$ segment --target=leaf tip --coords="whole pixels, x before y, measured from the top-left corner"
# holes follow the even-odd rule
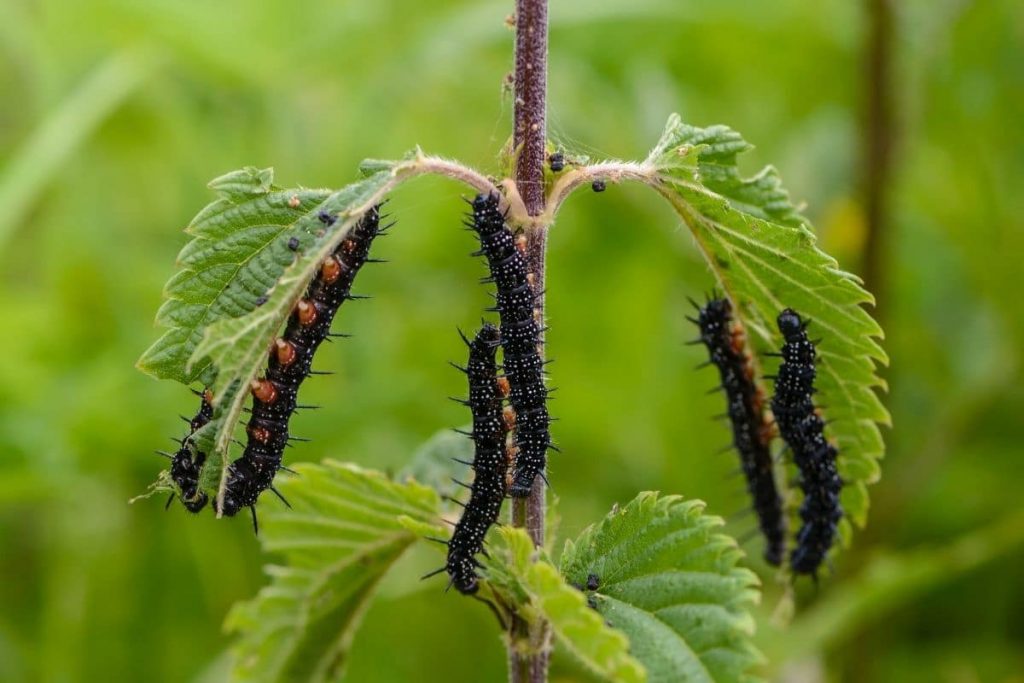
[[[253,166],[248,166],[229,172],[215,178],[208,183],[209,188],[229,199],[243,199],[252,195],[269,193],[273,187],[274,171],[273,167],[261,168]]]

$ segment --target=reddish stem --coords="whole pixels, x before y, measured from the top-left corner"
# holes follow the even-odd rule
[[[514,147],[517,152],[515,171],[516,184],[528,214],[537,217],[544,212],[544,166],[546,162],[546,102],[548,38],[547,0],[516,0],[516,15]],[[545,683],[548,679],[548,625],[540,620],[531,627],[522,620],[514,619],[509,653],[510,679],[513,683]],[[512,501],[512,521],[514,526],[525,528],[535,546],[542,547],[544,543],[546,508],[544,477],[537,476],[529,497]],[[536,305],[543,320],[545,281],[546,225],[528,229],[527,257],[537,293]],[[529,653],[520,652],[515,644],[529,643]]]

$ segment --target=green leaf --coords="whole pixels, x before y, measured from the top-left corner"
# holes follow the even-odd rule
[[[700,128],[683,123],[677,114],[672,114],[669,119],[662,137],[647,159],[647,163],[656,166],[663,176],[673,176],[685,181],[694,179],[694,172],[705,187],[729,199],[734,208],[757,217],[790,227],[798,227],[808,222],[790,201],[775,167],[768,166],[753,177],[743,178],[737,164],[737,156],[754,148],[739,133],[723,125]]]
[[[492,587],[517,606],[520,617],[532,623],[539,619],[546,621],[558,642],[580,662],[604,680],[620,683],[638,683],[648,680],[643,666],[629,654],[629,641],[623,634],[606,625],[603,618],[589,606],[582,591],[567,584],[555,566],[534,549],[532,542],[523,529],[504,527],[491,537],[495,542],[488,548],[491,558],[486,561],[487,572]]]
[[[157,315],[157,321],[170,329],[139,359],[138,368],[153,375],[186,383],[199,379],[213,390],[215,415],[211,423],[216,435],[201,477],[203,483],[218,481],[217,499],[222,503],[230,457],[229,450],[251,381],[263,370],[270,345],[320,264],[344,238],[359,218],[400,182],[425,173],[442,175],[465,182],[481,192],[495,189],[489,179],[453,161],[426,156],[418,148],[398,162],[371,161],[366,166],[376,172],[338,191],[280,190],[274,187],[272,170],[248,167],[219,177],[209,185],[222,196],[199,213],[187,230],[196,237],[178,255],[182,268],[166,286],[167,299]],[[337,218],[328,226],[319,217],[327,213]]]
[[[261,269],[243,283],[250,296],[237,315],[217,318],[208,325],[200,342],[193,350],[187,366],[200,365],[209,358],[218,372],[212,388],[216,403],[221,403],[225,391],[240,380],[245,387],[255,374],[253,370],[262,368],[270,344],[321,263],[336,247],[367,209],[382,199],[384,189],[389,186],[390,173],[382,172],[330,194],[316,208],[299,219],[294,229],[287,232],[284,240],[276,240],[289,255],[280,269]],[[321,212],[340,218],[329,227],[319,219]],[[295,236],[301,241],[297,251],[288,250],[287,240]],[[263,304],[256,302],[259,297],[263,297]]]
[[[742,554],[733,539],[712,531],[723,523],[719,518],[703,515],[704,502],[644,492],[623,508],[616,507],[603,521],[585,530],[575,542],[567,542],[560,561],[561,571],[569,582],[585,587],[592,574],[599,582],[593,594],[599,612],[612,626],[626,633],[632,645],[631,652],[647,669],[650,682],[693,682],[750,681],[749,669],[763,659],[752,644],[754,621],[749,610],[759,600],[758,581],[753,573],[736,565]]]
[[[444,429],[435,433],[415,451],[407,466],[400,471],[397,477],[399,481],[410,478],[435,489],[444,497],[455,498],[464,497],[464,490],[452,481],[454,479],[464,480],[471,468],[457,461],[472,462],[475,454],[473,440],[451,429]],[[463,425],[463,431],[471,431],[471,425]]]
[[[287,246],[290,237],[298,236],[305,248],[313,243],[313,235],[309,233],[320,207],[331,195],[330,190],[281,189],[273,186],[273,170],[248,167],[216,178],[209,184],[221,197],[201,210],[185,230],[194,237],[178,254],[180,270],[165,286],[165,301],[157,314],[157,323],[170,329],[139,358],[137,366],[148,374],[185,383],[195,382],[208,368],[209,362],[188,363],[209,324],[217,319],[241,316],[255,308],[257,299],[267,291],[296,256]]]
[[[297,464],[298,477],[281,477],[278,487],[293,507],[273,506],[264,507],[259,539],[265,551],[283,554],[285,564],[266,567],[272,582],[251,601],[237,604],[227,617],[226,628],[241,635],[234,648],[233,681],[324,681],[337,679],[345,669],[352,640],[377,586],[386,571],[419,537],[407,528],[410,523],[426,527],[437,522],[439,501],[435,491],[411,481],[401,484],[388,480],[383,474],[328,460],[321,464]]]
[[[385,192],[395,184],[392,172],[384,171],[331,194],[311,213],[301,218],[289,235],[299,238],[302,245],[294,254],[284,246],[291,255],[291,261],[279,275],[261,271],[248,285],[249,292],[265,298],[263,305],[256,305],[254,298],[248,312],[237,317],[223,317],[207,325],[201,341],[195,348],[188,363],[198,364],[209,358],[216,369],[216,378],[212,385],[215,404],[225,406],[223,417],[217,426],[215,452],[221,455],[221,477],[217,503],[222,500],[230,458],[223,457],[228,451],[251,381],[264,369],[269,346],[324,259],[331,254],[367,209],[382,200]],[[325,225],[318,217],[322,211],[338,217],[332,226]]]
[[[836,261],[818,248],[811,228],[790,201],[774,169],[767,168],[751,178],[744,178],[737,167],[736,156],[751,147],[735,132],[721,125],[703,129],[684,124],[673,114],[662,137],[644,165],[653,171],[653,183],[687,223],[723,290],[731,297],[757,356],[777,351],[783,342],[774,321],[779,311],[790,306],[809,321],[811,334],[820,338],[818,400],[830,421],[827,431],[839,448],[839,469],[844,481],[843,505],[846,515],[860,526],[866,524],[868,501],[866,486],[880,478],[878,462],[885,452],[878,424],[890,424],[890,418],[875,390],[886,387],[876,371],[876,364],[889,362],[878,341],[884,333],[862,305],[874,301],[855,276],[840,270]],[[697,152],[697,166],[678,162]]]

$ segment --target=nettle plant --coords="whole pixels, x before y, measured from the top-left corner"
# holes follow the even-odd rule
[[[820,575],[829,554],[848,542],[852,526],[866,524],[867,485],[878,479],[883,446],[878,427],[889,419],[877,396],[881,329],[862,307],[872,299],[857,280],[816,247],[814,234],[769,167],[751,178],[740,175],[735,158],[750,146],[727,126],[694,127],[672,114],[661,138],[642,162],[592,162],[549,144],[545,136],[547,24],[544,0],[517,1],[514,131],[498,178],[416,149],[399,162],[364,161],[362,179],[338,190],[277,187],[271,169],[244,168],[211,181],[218,198],[195,216],[157,320],[169,329],[138,361],[143,371],[193,387],[201,404],[166,471],[152,487],[196,513],[209,506],[219,518],[254,509],[265,490],[281,499],[262,507],[258,534],[265,550],[284,558],[270,569],[271,585],[229,613],[228,627],[239,634],[232,671],[238,680],[326,680],[342,676],[354,633],[384,573],[416,542],[438,541],[440,573],[456,591],[487,603],[507,637],[511,681],[546,681],[550,651],[563,647],[600,678],[612,681],[754,680],[760,656],[751,641],[759,580],[740,564],[742,553],[701,501],[644,491],[555,552],[553,539],[545,539],[545,462],[551,446],[543,343],[546,237],[566,197],[581,186],[601,192],[609,183],[638,182],[648,186],[680,215],[717,280],[708,301],[696,305],[696,332],[721,376],[727,418],[764,538],[764,556],[784,580]],[[334,461],[284,468],[281,454],[293,440],[287,428],[318,345],[330,336],[331,324],[383,227],[379,207],[399,184],[425,174],[448,176],[473,189],[467,225],[477,233],[496,293],[495,318],[467,340],[468,439],[448,433],[433,438],[397,477]],[[448,475],[469,481],[461,501],[441,495]],[[506,499],[511,512],[507,524],[497,523]],[[792,467],[798,487],[785,485]]]

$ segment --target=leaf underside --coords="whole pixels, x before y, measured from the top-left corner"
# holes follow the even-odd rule
[[[416,161],[397,162],[339,190],[280,189],[273,185],[273,169],[247,168],[221,176],[209,184],[221,197],[203,209],[186,229],[194,237],[179,253],[180,270],[165,287],[166,300],[157,315],[158,324],[171,328],[146,351],[136,365],[146,373],[188,384],[197,380],[214,391],[214,418],[196,441],[209,456],[199,478],[204,489],[221,497],[231,457],[227,457],[250,383],[265,367],[269,347],[318,267],[367,209],[382,199],[385,192],[400,181],[400,171],[416,170]]]
[[[307,463],[295,465],[299,476],[282,477],[278,487],[293,507],[267,506],[262,513],[260,539],[264,551],[283,554],[284,564],[266,567],[272,581],[253,600],[235,605],[227,617],[226,628],[241,635],[233,649],[232,681],[335,681],[344,671],[353,637],[381,578],[393,564],[419,537],[408,528],[410,522],[426,527],[437,521],[439,498],[433,490],[413,482],[398,484],[379,473],[332,461],[317,465]]]
[[[884,334],[863,306],[874,301],[855,276],[839,269],[836,261],[818,248],[813,230],[790,201],[775,170],[769,167],[749,179],[742,176],[737,166],[736,155],[751,148],[735,131],[723,126],[700,128],[686,125],[674,114],[669,120],[663,136],[644,164],[652,171],[656,189],[665,196],[687,224],[717,279],[717,286],[732,299],[737,317],[744,325],[762,375],[773,374],[778,362],[764,354],[778,351],[783,343],[774,320],[783,308],[794,308],[809,324],[811,338],[820,338],[817,403],[829,421],[827,433],[839,449],[838,465],[844,482],[842,498],[845,515],[861,527],[866,523],[868,507],[867,485],[878,481],[884,446],[878,424],[890,425],[890,416],[875,392],[886,387],[877,373],[877,365],[889,361],[878,341]]]
[[[736,564],[743,555],[732,538],[713,532],[723,521],[703,514],[703,502],[644,492],[623,508],[615,508],[605,519],[585,530],[576,540],[567,542],[560,561],[561,572],[570,583],[582,586],[595,577],[598,585],[592,595],[601,616],[629,637],[632,655],[643,664],[652,683],[756,681],[748,671],[763,659],[752,644],[754,620],[749,610],[760,599],[757,576]]]
[[[256,308],[256,301],[269,289],[295,256],[287,242],[292,235],[303,238],[296,229],[298,223],[330,196],[330,190],[282,189],[273,184],[273,170],[248,167],[222,176],[210,182],[209,187],[219,194],[219,198],[200,211],[185,230],[192,238],[179,253],[177,261],[180,269],[164,288],[165,301],[157,313],[156,323],[169,329],[137,361],[140,369],[159,378],[173,379],[186,384],[202,378],[209,362],[188,363],[209,323],[220,319],[243,316]],[[312,235],[303,237],[306,248],[312,242]]]

